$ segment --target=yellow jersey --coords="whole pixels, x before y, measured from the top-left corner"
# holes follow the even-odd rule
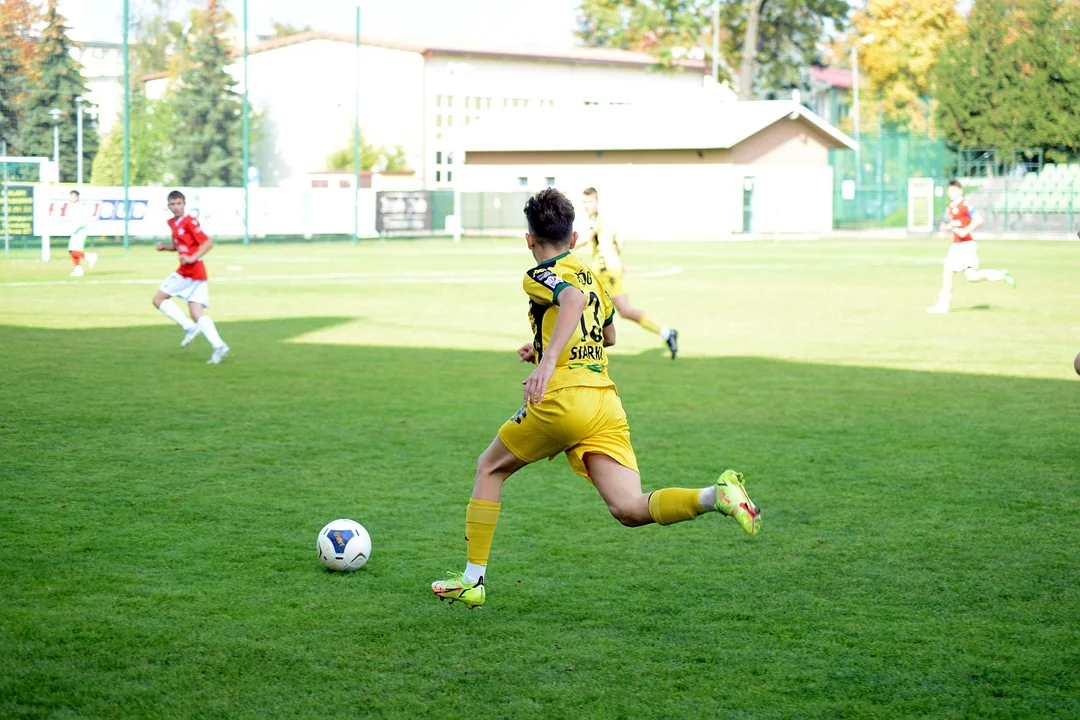
[[[599,214],[589,217],[586,230],[591,232],[592,245],[591,250],[595,268],[599,271],[611,273],[618,273],[622,271],[621,258],[614,230],[606,224]]]
[[[547,388],[548,393],[561,388],[575,386],[602,387],[615,386],[607,373],[607,358],[603,342],[603,329],[612,323],[614,318],[614,306],[606,290],[577,256],[568,251],[542,263],[526,272],[522,286],[529,298],[529,317],[533,335],[534,363],[539,363],[549,343],[559,312],[559,295],[568,288],[576,288],[586,297],[586,304],[578,329],[570,338],[556,362],[556,367]]]

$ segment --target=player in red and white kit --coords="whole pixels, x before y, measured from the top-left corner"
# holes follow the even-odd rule
[[[186,331],[180,347],[185,347],[201,332],[211,344],[213,352],[207,364],[218,364],[231,350],[217,332],[214,322],[203,310],[209,306],[208,278],[202,257],[213,248],[213,243],[202,230],[198,221],[186,213],[186,198],[180,191],[171,191],[168,196],[168,206],[174,217],[168,221],[172,234],[172,244],[157,243],[157,251],[175,251],[179,253],[180,268],[166,278],[153,299],[154,306]],[[171,299],[176,296],[188,302],[191,320],[187,319]]]
[[[989,281],[1003,281],[1015,288],[1016,281],[1008,271],[1003,269],[980,270],[976,244],[971,233],[983,223],[983,218],[964,198],[961,183],[955,179],[948,182],[947,191],[950,203],[947,209],[948,222],[941,225],[941,231],[951,230],[953,234],[953,243],[948,252],[944,262],[943,282],[937,304],[927,308],[927,312],[940,314],[948,312],[952,296],[953,273],[964,272],[967,280],[972,282]]]

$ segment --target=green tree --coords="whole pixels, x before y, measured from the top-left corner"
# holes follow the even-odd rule
[[[1002,160],[1017,149],[1041,148],[1063,157],[1080,151],[1080,112],[1075,98],[1080,97],[1080,15],[1074,3],[1061,3],[1054,0],[1028,0],[1022,4],[1001,0],[978,0],[968,17],[967,32],[945,48],[933,73],[937,109],[934,117],[949,143],[962,148],[996,147]]]
[[[59,134],[60,180],[72,183],[76,178],[77,119],[78,107],[74,98],[87,95],[87,89],[82,79],[81,66],[70,54],[72,43],[67,36],[66,18],[58,13],[56,0],[49,0],[45,14],[45,23],[36,52],[36,72],[27,84],[25,100],[22,104],[17,146],[22,155],[53,157],[53,120],[50,110],[60,110],[58,122]],[[99,141],[96,120],[84,115],[83,124],[83,159],[88,168],[96,153]]]
[[[36,46],[32,39],[34,25],[39,19],[39,8],[27,0],[6,0],[0,3],[0,140],[6,145],[8,154],[18,154],[18,131],[22,104],[25,100],[26,83],[33,67]]]
[[[206,10],[195,14],[185,47],[186,70],[181,73],[178,87],[171,99],[175,107],[174,149],[171,168],[177,182],[186,185],[213,186],[237,186],[243,184],[242,149],[242,105],[240,95],[235,91],[236,81],[225,71],[230,62],[230,46],[226,36],[232,20],[214,0],[209,0]]]
[[[1028,82],[1032,97],[1027,104],[1021,126],[1014,129],[1018,147],[1023,147],[1022,138],[1029,137],[1028,144],[1046,150],[1048,158],[1059,161],[1075,157],[1080,151],[1080,5],[1075,2],[1058,2],[1054,0],[1031,0],[1028,6],[1027,31],[1018,43],[1020,70]]]
[[[396,171],[408,169],[408,162],[406,152],[400,144],[392,147],[377,146],[368,141],[365,134],[361,131],[360,146],[360,170]],[[354,149],[355,131],[350,134],[350,142],[348,146],[333,151],[325,160],[326,170],[352,170],[354,166]]]
[[[161,100],[149,100],[141,93],[136,92],[130,105],[131,142],[130,146],[129,175],[131,185],[159,185],[168,183],[172,178],[169,173],[169,166],[172,155],[172,133],[176,120],[171,102]],[[123,125],[121,116],[106,136],[93,163],[91,181],[94,185],[120,185],[123,181]]]
[[[722,69],[743,98],[764,97],[781,90],[806,85],[805,68],[821,61],[819,43],[829,27],[843,28],[850,9],[846,0],[745,0],[724,0],[720,5],[721,33],[719,39]],[[578,35],[588,46],[603,46],[648,51],[662,67],[676,67],[678,59],[694,48],[712,48],[712,0],[583,0],[579,9]],[[738,75],[731,69],[739,67]]]
[[[271,20],[271,26],[274,38],[282,38],[312,31],[312,26],[308,25],[302,26],[295,26],[285,23]]]
[[[963,18],[955,8],[955,0],[872,0],[854,14],[851,21],[855,31],[843,46],[843,50],[860,38],[874,35],[874,41],[859,48],[860,67],[870,79],[865,99],[874,104],[874,113],[878,101],[885,121],[893,127],[923,133],[928,132],[929,100],[931,93],[931,71],[942,49],[964,32]],[[860,108],[864,115],[871,108]]]
[[[161,72],[180,73],[179,61],[184,55],[186,36],[183,22],[173,19],[176,2],[172,0],[152,0],[148,9],[141,15],[135,18],[132,24],[132,75],[136,78],[153,73]]]

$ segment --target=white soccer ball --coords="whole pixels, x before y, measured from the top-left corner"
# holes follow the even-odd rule
[[[318,534],[317,545],[319,559],[330,571],[351,572],[361,568],[369,559],[371,552],[371,539],[369,534],[361,524],[348,519],[339,519],[325,525]]]

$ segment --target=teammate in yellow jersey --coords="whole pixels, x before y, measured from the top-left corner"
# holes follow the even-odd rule
[[[714,484],[700,489],[667,488],[643,494],[635,453],[631,445],[627,420],[614,383],[608,375],[605,348],[615,344],[614,309],[608,293],[584,264],[570,252],[576,241],[573,204],[554,188],[547,188],[530,199],[524,208],[529,227],[525,240],[537,264],[525,273],[523,288],[528,297],[533,340],[517,350],[521,360],[536,365],[524,383],[524,405],[499,429],[498,434],[478,460],[472,496],[466,511],[467,564],[464,571],[432,583],[432,591],[441,599],[476,607],[485,604],[488,557],[498,516],[503,482],[513,473],[531,463],[565,453],[574,472],[591,481],[616,519],[630,528],[655,523],[667,526],[714,510],[734,518],[747,533],[755,536],[761,527],[760,512],[747,495],[740,473],[726,470]]]
[[[678,351],[678,331],[659,324],[646,313],[631,306],[623,282],[625,270],[621,260],[622,245],[613,229],[598,212],[598,191],[590,186],[584,190],[583,202],[588,218],[585,228],[584,242],[591,243],[592,263],[593,268],[612,298],[615,307],[621,317],[637,323],[645,329],[659,335],[667,345],[673,361]]]

